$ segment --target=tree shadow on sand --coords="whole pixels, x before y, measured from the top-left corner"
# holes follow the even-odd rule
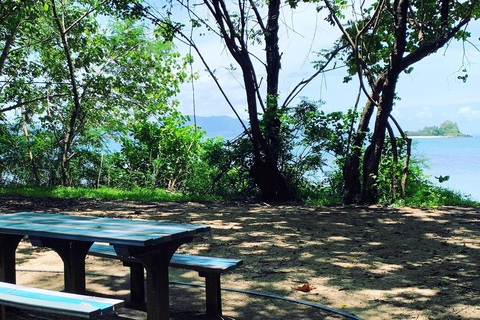
[[[1,212],[35,211],[128,218],[211,225],[212,234],[196,237],[192,243],[182,246],[179,252],[243,259],[245,264],[236,270],[222,276],[222,287],[259,292],[305,301],[343,311],[365,319],[475,319],[480,317],[480,280],[478,276],[480,256],[480,216],[478,208],[448,207],[435,210],[405,208],[363,207],[326,208],[291,205],[270,205],[262,203],[241,203],[219,204],[100,201],[89,199],[77,199],[71,208],[62,202],[57,205],[53,199],[36,207],[36,201],[21,198],[2,202],[0,206]],[[317,309],[277,300],[233,292],[222,292],[224,315],[237,319],[338,319],[343,317]],[[205,307],[204,289],[181,286],[172,286],[171,300],[172,318],[201,318]],[[204,284],[196,272],[175,269],[171,271],[171,280]],[[98,280],[101,286],[115,288],[115,278]],[[317,288],[309,292],[294,290],[306,282]],[[111,268],[112,276],[119,269]]]

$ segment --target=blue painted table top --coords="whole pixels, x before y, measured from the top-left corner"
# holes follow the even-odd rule
[[[0,215],[0,233],[7,234],[23,235],[74,240],[96,242],[107,242],[113,245],[149,246],[159,244],[173,240],[186,237],[190,237],[198,233],[208,232],[211,227],[203,225],[182,224],[150,221],[106,218],[75,216],[56,214],[22,212],[20,213]]]

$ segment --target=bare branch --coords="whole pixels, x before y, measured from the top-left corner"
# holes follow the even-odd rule
[[[49,99],[50,98],[63,97],[69,95],[66,93],[62,94],[48,95],[47,96],[41,97],[26,101],[20,102],[12,106],[3,108],[0,111],[2,113],[13,110],[32,103],[40,101]]]
[[[325,64],[320,67],[314,74],[307,79],[303,80],[295,86],[286,98],[283,104],[283,107],[287,107],[298,94],[313,80],[320,74],[324,72],[326,68],[329,64],[336,56],[339,52],[347,47],[347,45],[346,45],[339,47],[333,51],[330,55],[329,59],[325,62]]]
[[[252,9],[256,17],[257,21],[258,22],[261,29],[264,34],[266,31],[265,24],[264,26],[263,20],[260,14],[256,5],[253,0],[249,0]]]
[[[63,31],[66,33],[67,33],[80,22],[91,13],[97,10],[98,8],[99,7],[94,7],[86,12],[74,22],[67,28]],[[99,5],[105,4],[106,0],[103,0]]]
[[[351,47],[356,60],[357,73],[359,80],[360,86],[365,95],[368,99],[372,99],[371,98],[365,87],[363,80],[362,69],[366,76],[372,89],[376,87],[373,84],[373,77],[371,77],[366,63],[360,53],[358,49],[358,41],[359,37],[357,37],[354,42],[353,40],[343,26],[342,26],[340,21],[336,15],[335,11],[328,0],[325,0],[325,3],[331,14],[336,24],[344,36]],[[377,103],[376,101],[370,100],[375,106]]]
[[[214,81],[229,106],[234,113],[244,129],[244,132],[249,135],[250,139],[251,139],[250,135],[246,126],[233,105],[229,99],[223,88],[219,82],[213,71],[208,64],[205,59],[201,52],[194,41],[189,37],[179,30],[177,30],[177,34],[181,36],[195,51],[198,55],[207,71]],[[174,26],[169,25],[172,27]]]

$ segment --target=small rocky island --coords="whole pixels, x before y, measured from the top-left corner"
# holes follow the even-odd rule
[[[411,137],[471,137],[471,136],[461,133],[456,123],[450,120],[446,120],[438,127],[436,126],[426,127],[421,130],[417,131],[406,131],[406,134]]]

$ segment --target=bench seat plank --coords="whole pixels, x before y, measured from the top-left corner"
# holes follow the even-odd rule
[[[222,318],[221,295],[220,275],[237,267],[243,264],[243,260],[180,254],[174,254],[170,262],[170,267],[173,267],[198,271],[200,277],[205,277],[206,286],[206,310],[207,316],[214,318]],[[131,299],[135,302],[142,302],[144,289],[144,270],[141,264],[133,257],[129,257],[117,255],[114,247],[107,244],[94,243],[90,248],[89,254],[106,258],[119,260],[123,261],[125,265],[130,267],[131,279],[130,285],[131,287]],[[140,299],[134,301],[137,297]]]
[[[204,272],[223,273],[234,269],[243,264],[243,261],[238,259],[233,259],[201,256],[181,254],[174,254],[170,262],[170,266],[173,267],[194,270],[200,272]],[[113,246],[94,243],[89,250],[89,254],[102,257],[130,262],[138,262],[134,257],[124,257],[118,256]]]
[[[223,273],[231,270],[243,264],[243,260],[212,257],[198,256],[194,255],[178,254],[174,254],[169,265],[173,267],[189,269],[201,272],[206,272]]]
[[[114,299],[93,297],[87,296],[28,287],[8,283],[0,282],[0,305],[2,305],[37,311],[66,315],[84,318],[90,318],[94,316],[103,315],[111,313],[118,308],[123,307],[125,301]]]

